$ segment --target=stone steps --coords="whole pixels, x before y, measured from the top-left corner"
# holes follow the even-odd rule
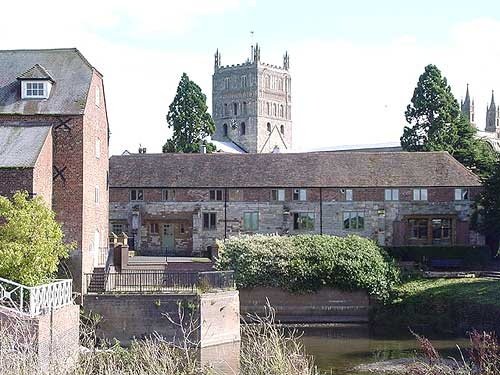
[[[482,273],[481,276],[489,278],[498,279],[500,279],[500,271],[486,271]]]
[[[105,269],[102,267],[96,267],[93,271],[88,288],[87,292],[93,293],[105,291],[106,279]]]

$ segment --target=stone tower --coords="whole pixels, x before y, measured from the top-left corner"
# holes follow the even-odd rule
[[[291,96],[291,77],[289,71],[289,54],[285,53],[282,66],[278,66],[262,63],[260,59],[260,48],[258,44],[251,47],[251,57],[241,64],[226,66],[221,66],[221,55],[217,49],[215,57],[212,92],[212,114],[216,127],[216,131],[212,138],[217,141],[232,142],[247,152],[252,153],[284,152],[291,149],[292,143]]]
[[[469,92],[469,84],[467,84],[466,94],[465,98],[461,103],[461,110],[464,116],[469,120],[471,124],[475,125],[474,99],[471,102],[471,100]]]
[[[500,107],[497,107],[495,103],[494,95],[494,91],[492,91],[491,103],[488,107],[487,105],[486,122],[486,126],[485,131],[487,132],[491,132],[496,133],[500,128]]]

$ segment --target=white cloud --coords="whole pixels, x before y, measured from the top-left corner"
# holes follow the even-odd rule
[[[424,44],[413,35],[402,35],[391,42],[368,45],[343,39],[325,39],[320,36],[300,41],[287,40],[287,45],[274,50],[263,35],[258,36],[263,45],[262,60],[278,65],[286,47],[291,54],[293,111],[295,148],[304,149],[333,145],[386,142],[398,140],[405,122],[403,115],[419,76],[427,64],[435,63],[448,78],[458,100],[462,97],[468,81],[475,99],[478,125],[484,128],[484,112],[493,88],[498,88],[500,101],[500,45],[496,39],[500,32],[500,22],[489,19],[479,19],[457,25],[445,36],[445,42]],[[104,74],[107,104],[112,134],[111,153],[119,153],[125,149],[135,151],[140,142],[152,152],[158,152],[170,133],[166,126],[165,116],[182,72],[186,71],[202,88],[211,101],[212,55],[199,47],[185,48],[188,52],[180,52],[160,43],[141,44],[136,41],[154,39],[158,36],[180,38],[202,18],[234,11],[242,7],[255,6],[255,0],[195,0],[173,1],[91,0],[76,10],[73,2],[54,0],[46,2],[18,3],[8,2],[2,5],[2,14],[23,14],[23,23],[16,17],[2,19],[2,29],[17,31],[0,40],[0,48],[43,48],[76,46]],[[248,56],[245,40],[238,50],[222,46],[223,64],[240,63]],[[49,20],[42,31],[36,29],[38,19]],[[134,37],[134,43],[126,42]]]

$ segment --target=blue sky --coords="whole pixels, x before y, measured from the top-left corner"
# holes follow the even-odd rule
[[[500,1],[402,1],[384,0],[377,1],[205,0],[162,1],[142,0],[88,0],[75,11],[73,2],[63,0],[31,1],[24,2],[9,2],[2,5],[3,14],[20,15],[3,19],[3,30],[14,30],[0,40],[0,48],[31,48],[78,47],[104,75],[106,96],[112,133],[111,153],[115,154],[127,149],[135,151],[140,143],[152,151],[159,151],[170,134],[165,121],[165,116],[182,72],[186,71],[205,91],[210,105],[213,54],[216,48],[221,49],[223,64],[241,63],[248,57],[251,41],[250,31],[254,31],[254,39],[262,45],[262,61],[279,65],[285,49],[291,54],[292,91],[294,131],[294,148],[300,150],[347,144],[364,144],[397,141],[405,124],[403,114],[419,75],[427,63],[435,63],[448,78],[458,100],[463,96],[467,81],[476,100],[478,127],[483,128],[485,107],[493,89],[500,89]],[[35,33],[28,28],[19,28],[21,15],[26,24],[35,23],[42,19],[52,19]]]

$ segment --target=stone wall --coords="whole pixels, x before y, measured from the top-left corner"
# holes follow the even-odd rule
[[[194,327],[198,327],[190,339],[194,341],[199,341],[202,347],[236,341],[240,340],[239,321],[239,296],[237,291],[227,291],[229,292],[206,293],[201,295],[187,294],[170,295],[164,294],[132,295],[123,294],[117,295],[84,295],[84,309],[99,314],[103,319],[98,328],[98,335],[110,339],[115,338],[123,343],[128,343],[135,338],[139,339],[156,333],[168,340],[178,341],[183,337],[181,331],[166,318],[165,313],[172,318],[175,322],[179,322],[178,306],[181,305],[185,312],[193,312]]]
[[[384,188],[352,188],[353,200],[346,200],[346,189],[334,188],[308,188],[306,201],[292,201],[292,189],[285,189],[285,201],[271,201],[271,189],[263,188],[234,188],[225,190],[227,201],[210,201],[208,195],[209,189],[176,189],[176,201],[160,202],[157,193],[162,189],[144,189],[144,202],[128,202],[128,188],[112,188],[110,194],[110,221],[127,223],[129,230],[132,226],[132,214],[136,212],[140,226],[135,239],[137,248],[147,250],[150,245],[148,222],[153,219],[174,220],[180,217],[190,218],[192,225],[189,229],[193,241],[184,243],[184,249],[189,245],[194,254],[202,254],[210,247],[214,248],[216,240],[244,233],[272,233],[285,234],[318,233],[343,236],[351,234],[356,234],[376,240],[380,245],[389,246],[403,245],[407,243],[407,218],[416,216],[431,217],[435,215],[453,218],[453,237],[452,244],[461,245],[483,244],[484,238],[469,230],[470,216],[472,212],[471,203],[480,190],[475,188],[470,190],[469,201],[454,201],[454,188],[428,188],[428,201],[412,201],[412,188],[399,188],[399,201],[384,201]],[[293,213],[307,212],[314,214],[314,228],[308,231],[294,229]],[[343,213],[354,211],[364,213],[364,229],[344,229]],[[252,231],[244,229],[243,217],[246,212],[258,212],[258,230]],[[216,229],[203,228],[203,213],[216,213]]]
[[[369,299],[365,292],[347,292],[325,287],[316,293],[300,294],[293,294],[278,288],[270,288],[258,287],[260,288],[240,289],[240,306],[242,318],[248,320],[250,315],[257,315],[264,317],[270,311],[266,308],[268,302],[275,311],[275,318],[277,322],[324,323],[350,322],[363,323],[368,322]]]
[[[22,342],[33,345],[37,353],[37,359],[42,372],[47,371],[51,368],[70,368],[78,358],[78,354],[80,346],[79,341],[79,306],[75,305],[68,305],[39,316],[31,318],[5,309],[0,308],[0,325],[2,329],[13,334],[20,335],[18,339]]]

